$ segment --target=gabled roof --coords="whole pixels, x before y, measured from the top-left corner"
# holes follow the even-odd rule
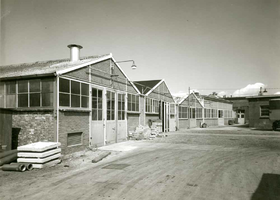
[[[204,106],[201,102],[199,98],[198,100],[198,98],[195,94],[194,92],[193,92],[189,94],[184,97],[180,100],[178,104],[180,104],[184,102],[190,95],[192,95],[196,98],[200,105],[204,108]]]
[[[112,58],[112,54],[105,54],[107,55],[96,56],[82,57],[79,61],[71,62],[70,59],[62,59],[56,60],[42,61],[30,63],[26,63],[13,65],[0,66],[0,79],[18,78],[21,77],[28,76],[26,77],[33,76],[40,76],[52,74],[61,74],[78,69],[85,66],[111,58]]]
[[[161,84],[164,80],[149,80],[145,81],[135,81],[133,82],[135,86],[136,86],[140,93],[144,94],[148,94],[152,92],[157,86]]]

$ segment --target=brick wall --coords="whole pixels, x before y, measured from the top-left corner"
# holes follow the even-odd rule
[[[188,119],[179,119],[179,130],[183,130],[188,129],[189,125],[188,122],[189,124]]]
[[[145,121],[145,125],[148,126],[148,121],[151,120],[153,121],[151,122],[155,121],[159,121],[159,118],[158,114],[146,114]]]
[[[127,128],[128,132],[130,131],[134,131],[135,129],[139,124],[139,114],[132,113],[128,113],[127,116],[128,120],[127,121]]]
[[[249,127],[253,127],[259,129],[272,129],[272,124],[273,122],[268,118],[264,118],[260,117],[260,106],[263,105],[269,105],[269,101],[267,100],[258,100],[260,101],[255,100],[253,101],[252,99],[252,102],[249,102]]]
[[[66,154],[82,150],[89,146],[89,112],[68,111],[60,111],[59,114],[59,142],[61,142],[62,148],[63,153]],[[82,132],[82,138],[83,136],[82,144],[80,145],[73,146],[67,147],[67,139],[68,133],[76,133],[78,132]]]
[[[15,128],[21,128],[18,138],[18,146],[20,146],[40,141],[55,141],[55,134],[56,136],[55,129],[55,125],[56,121],[53,116],[53,112],[51,111],[47,111],[45,112],[14,112],[12,118],[12,127]]]

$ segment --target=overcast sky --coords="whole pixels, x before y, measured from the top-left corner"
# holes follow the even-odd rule
[[[1,65],[66,58],[70,56],[67,44],[76,43],[84,47],[81,51],[82,56],[106,54],[111,52],[116,60],[127,60],[134,59],[138,68],[132,71],[129,64],[120,64],[131,80],[141,80],[164,79],[172,93],[187,92],[188,88],[196,89],[205,94],[224,91],[229,94],[250,84],[260,83],[269,88],[280,88],[280,0],[124,0],[8,0],[2,0],[1,9]],[[268,89],[270,93],[277,93],[280,89]]]

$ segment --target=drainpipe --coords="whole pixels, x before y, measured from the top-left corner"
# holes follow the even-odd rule
[[[57,131],[57,142],[59,142],[59,76],[55,77],[57,78],[56,84],[57,82],[56,93],[57,94],[56,97],[57,97],[56,102],[57,116],[57,125],[56,129],[57,127],[56,133]]]

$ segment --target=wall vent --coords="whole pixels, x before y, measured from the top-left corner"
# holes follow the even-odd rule
[[[68,133],[67,136],[67,144],[68,148],[70,146],[82,145],[83,144],[82,139],[83,138],[82,135],[83,135],[82,132],[77,132],[75,133]]]

